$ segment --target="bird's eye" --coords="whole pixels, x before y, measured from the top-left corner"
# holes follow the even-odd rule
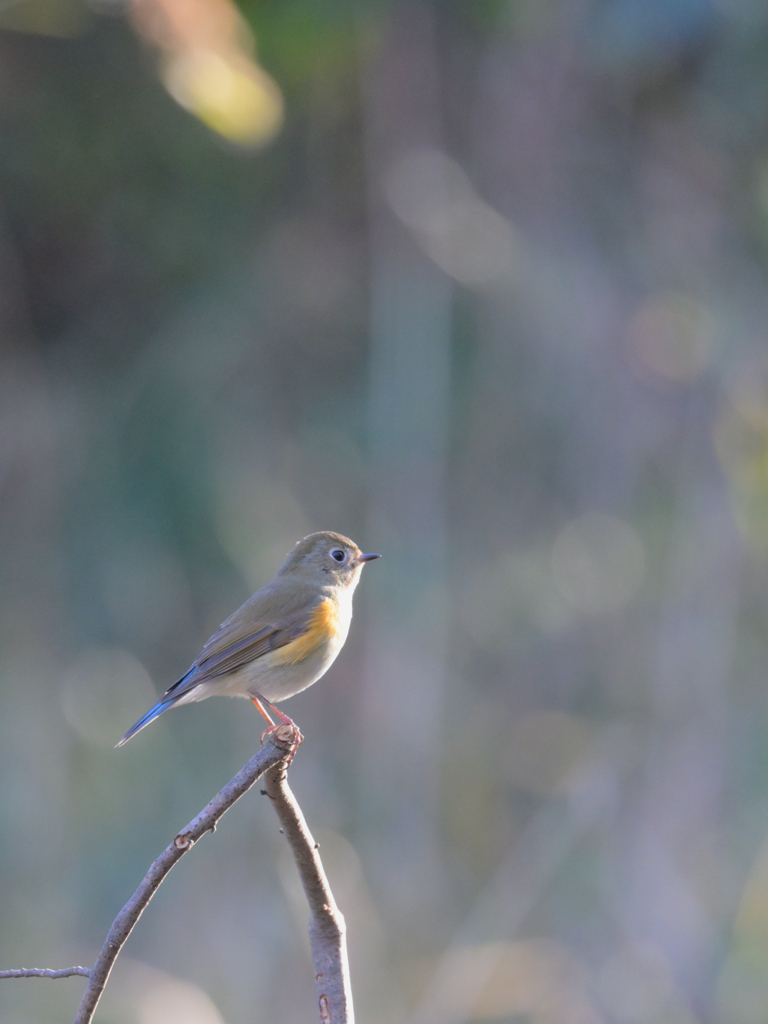
[[[346,551],[337,548],[330,551],[331,557],[339,563],[342,563],[346,561],[347,555]]]

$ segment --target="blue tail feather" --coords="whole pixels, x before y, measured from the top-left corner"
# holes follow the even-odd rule
[[[182,700],[194,687],[193,685],[185,685],[193,675],[196,667],[192,666],[189,671],[167,690],[153,707],[133,725],[116,745],[116,747],[122,746],[137,733],[154,720],[166,710]]]
[[[175,696],[168,699],[162,699],[156,704],[142,717],[134,724],[116,745],[118,747],[123,745],[137,733],[154,720],[166,710],[172,706],[177,702],[178,698]]]

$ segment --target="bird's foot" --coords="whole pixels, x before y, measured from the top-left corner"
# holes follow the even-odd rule
[[[261,744],[269,740],[274,742],[279,746],[288,748],[291,759],[298,747],[302,743],[304,738],[299,729],[293,721],[288,718],[287,721],[282,721],[266,729],[261,736]]]
[[[261,735],[261,743],[271,740],[280,746],[287,748],[289,759],[293,758],[296,750],[304,738],[299,729],[290,717],[286,715],[279,709],[259,695],[250,698],[270,725]],[[266,703],[280,721],[274,723],[265,708]]]

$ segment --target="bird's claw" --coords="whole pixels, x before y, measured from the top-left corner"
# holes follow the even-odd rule
[[[296,724],[288,718],[287,721],[282,721],[266,729],[261,735],[261,743],[263,744],[268,740],[273,742],[278,746],[287,748],[288,755],[291,759],[304,738]]]

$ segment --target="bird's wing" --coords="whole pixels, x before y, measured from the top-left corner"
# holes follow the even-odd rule
[[[306,630],[306,624],[303,622],[290,628],[281,627],[270,624],[251,624],[247,630],[237,630],[232,633],[220,636],[218,632],[209,640],[195,661],[198,682],[232,672],[269,652],[287,644]]]
[[[233,672],[269,652],[286,645],[307,631],[311,614],[318,601],[307,604],[305,597],[299,602],[279,602],[270,623],[258,617],[261,591],[242,606],[219,627],[206,642],[188,672],[168,689],[163,696],[177,696],[206,681]]]

